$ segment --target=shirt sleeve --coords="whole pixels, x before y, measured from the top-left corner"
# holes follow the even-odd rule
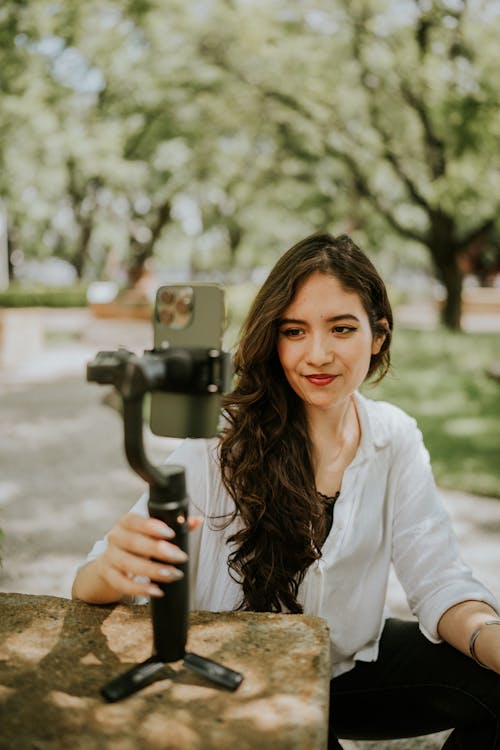
[[[428,453],[423,443],[422,436],[414,420],[409,418],[402,432],[394,442],[395,455],[390,480],[395,499],[395,510],[393,520],[392,558],[396,573],[405,591],[411,611],[417,617],[421,631],[431,642],[440,643],[437,627],[439,620],[446,610],[462,601],[473,600],[483,601],[498,610],[498,603],[490,591],[474,578],[470,569],[462,560],[451,521],[434,482]]]

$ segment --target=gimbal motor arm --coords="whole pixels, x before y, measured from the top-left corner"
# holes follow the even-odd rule
[[[161,469],[152,465],[145,454],[143,434],[143,402],[146,392],[161,391],[195,394],[213,394],[222,393],[227,383],[230,368],[229,355],[216,349],[192,348],[171,348],[147,351],[140,357],[123,348],[114,351],[99,351],[95,359],[87,365],[87,381],[113,385],[122,397],[124,426],[125,452],[131,468],[152,487],[165,487],[169,480]]]

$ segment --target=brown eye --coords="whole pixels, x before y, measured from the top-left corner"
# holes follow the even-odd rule
[[[333,328],[333,332],[342,335],[346,335],[356,330],[354,327],[350,326],[336,326]]]
[[[290,329],[285,329],[281,331],[281,334],[289,338],[294,338],[300,336],[302,333],[302,329],[296,328],[288,328]]]

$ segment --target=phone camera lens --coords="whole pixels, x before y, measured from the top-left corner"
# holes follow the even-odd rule
[[[166,305],[170,305],[174,304],[175,300],[175,295],[172,291],[167,289],[168,290],[163,290],[161,294],[161,302]]]
[[[161,309],[159,316],[160,321],[165,324],[169,325],[173,322],[175,317],[173,312],[172,309],[165,308],[167,309]]]
[[[177,313],[181,315],[186,315],[190,313],[192,309],[192,301],[185,299],[179,299],[176,303],[175,308]]]

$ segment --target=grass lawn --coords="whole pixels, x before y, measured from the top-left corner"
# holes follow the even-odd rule
[[[436,481],[440,486],[500,498],[500,383],[487,376],[485,370],[495,362],[500,361],[500,334],[453,333],[440,329],[427,331],[399,329],[395,333],[392,353],[393,371],[377,386],[363,388],[364,393],[371,398],[391,401],[416,418],[431,456]]]

